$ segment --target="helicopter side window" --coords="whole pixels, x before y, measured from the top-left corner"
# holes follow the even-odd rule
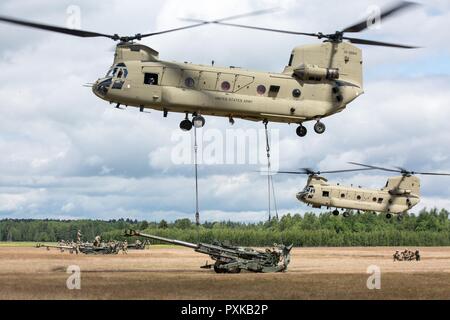
[[[271,87],[270,85],[269,93],[269,97],[276,98],[280,90],[280,86],[278,86],[272,85]]]
[[[325,197],[329,197],[330,195],[329,191],[323,191],[322,196]]]
[[[383,198],[378,198],[378,202],[379,204],[383,203]]]
[[[144,84],[149,85],[158,85],[158,81],[159,75],[154,73],[145,73],[144,80]]]

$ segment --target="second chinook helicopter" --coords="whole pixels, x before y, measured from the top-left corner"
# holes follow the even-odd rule
[[[105,101],[116,104],[117,109],[120,105],[138,107],[142,113],[146,109],[161,110],[166,118],[170,112],[186,114],[180,125],[181,130],[189,131],[194,127],[202,127],[206,124],[203,115],[227,117],[233,125],[235,117],[254,121],[292,123],[298,125],[296,132],[301,138],[307,134],[307,129],[303,124],[308,121],[315,121],[314,129],[316,133],[321,134],[327,129],[321,119],[343,111],[349,104],[363,93],[363,65],[362,50],[352,44],[392,47],[409,49],[416,47],[349,37],[345,34],[364,31],[372,25],[372,21],[368,19],[331,34],[295,32],[226,23],[230,20],[267,12],[267,9],[212,21],[195,21],[193,25],[157,32],[124,36],[64,28],[7,17],[0,17],[0,21],[22,26],[86,38],[107,38],[119,42],[116,47],[113,64],[106,76],[99,78],[92,87],[94,94]],[[167,62],[159,59],[159,53],[151,48],[135,42],[145,38],[200,26],[209,24],[217,24],[290,34],[316,37],[325,41],[319,44],[300,46],[293,49],[287,67],[280,73],[257,72],[231,67],[218,67],[175,62]],[[396,5],[380,12],[379,18],[384,19],[412,6],[412,2],[401,2]],[[193,115],[192,121],[188,115]]]
[[[392,218],[393,214],[397,215],[397,219],[401,220],[404,214],[420,202],[420,179],[415,175],[450,176],[448,173],[417,172],[409,171],[403,168],[393,169],[351,162],[351,164],[365,167],[360,169],[337,170],[331,171],[314,171],[310,169],[304,169],[300,171],[281,171],[278,173],[290,174],[309,175],[305,188],[296,195],[297,199],[302,202],[315,208],[335,208],[333,215],[339,215],[339,209],[370,211],[384,213],[388,219]],[[329,184],[327,179],[321,175],[326,174],[361,171],[367,170],[380,170],[402,174],[400,176],[392,177],[388,179],[385,186],[378,190],[359,187],[350,187],[338,184]],[[346,217],[350,216],[350,211],[346,211],[342,214]]]

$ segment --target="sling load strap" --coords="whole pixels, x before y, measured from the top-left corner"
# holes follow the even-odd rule
[[[197,129],[198,128],[194,127],[194,149],[195,157],[194,155],[195,171],[195,178],[196,206],[196,224],[199,225],[200,221],[199,213],[199,209],[198,182],[198,153],[197,134]]]
[[[265,127],[266,147],[267,156],[268,176],[268,206],[269,222],[271,219],[271,209],[272,205],[271,200],[271,193],[273,196],[274,206],[276,217],[277,220],[278,218],[278,213],[276,199],[274,185],[273,181],[273,177],[271,173],[271,169],[270,152],[271,151],[270,146],[269,139],[268,126],[268,122],[267,120],[263,122]]]

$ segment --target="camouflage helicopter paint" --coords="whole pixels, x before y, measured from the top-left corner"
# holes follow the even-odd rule
[[[297,134],[302,137],[307,134],[307,130],[302,124],[307,121],[317,121],[313,129],[320,134],[325,133],[325,126],[320,120],[344,110],[347,105],[363,93],[363,63],[361,50],[350,43],[368,45],[402,48],[416,48],[410,46],[349,37],[344,34],[360,32],[369,28],[372,23],[369,18],[332,34],[308,33],[264,28],[235,24],[226,22],[234,19],[266,13],[274,10],[260,10],[212,21],[184,19],[195,23],[187,26],[156,32],[131,36],[123,36],[57,27],[0,16],[0,21],[33,28],[85,38],[101,37],[120,42],[116,48],[113,65],[107,76],[97,80],[93,86],[93,92],[102,99],[115,104],[118,109],[121,105],[137,107],[143,112],[147,108],[163,111],[166,118],[170,112],[185,113],[186,117],[180,124],[180,128],[186,131],[191,130],[193,126],[202,127],[206,124],[203,115],[227,117],[233,125],[235,117],[254,121],[291,123],[298,124]],[[144,38],[207,25],[216,24],[250,29],[315,37],[324,40],[322,44],[299,46],[293,50],[287,67],[280,73],[256,72],[238,68],[223,68],[185,63],[159,61],[159,53],[151,48],[134,42]],[[380,18],[385,19],[415,4],[403,1],[386,10],[380,12]],[[189,120],[189,114],[193,114],[193,120]]]
[[[278,173],[303,175],[309,175],[305,188],[296,195],[297,199],[302,202],[315,208],[336,208],[333,212],[334,215],[339,215],[339,209],[359,210],[386,213],[386,218],[391,218],[394,213],[400,220],[403,214],[415,206],[420,202],[420,179],[414,175],[445,176],[450,176],[450,174],[446,173],[415,172],[400,168],[394,169],[380,167],[351,162],[351,163],[365,168],[360,169],[355,169],[339,170],[316,172],[310,169],[304,169],[301,171],[281,171]],[[368,170],[380,170],[402,174],[388,179],[385,186],[379,190],[367,189],[360,187],[350,187],[338,184],[329,184],[327,179],[322,174],[363,171]],[[349,216],[349,211],[344,212],[345,217]]]

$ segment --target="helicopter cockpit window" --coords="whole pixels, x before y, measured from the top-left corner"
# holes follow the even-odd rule
[[[115,66],[112,67],[108,72],[106,76],[107,77],[108,77],[127,78],[128,74],[128,71],[126,66],[124,63],[120,63]]]
[[[315,192],[315,188],[313,186],[309,186],[305,188],[304,192],[311,194],[314,194]]]
[[[114,77],[117,72],[118,68],[111,68],[108,72],[106,76],[107,77]]]
[[[144,80],[144,84],[151,85],[158,85],[158,81],[159,75],[154,73],[145,73]]]

